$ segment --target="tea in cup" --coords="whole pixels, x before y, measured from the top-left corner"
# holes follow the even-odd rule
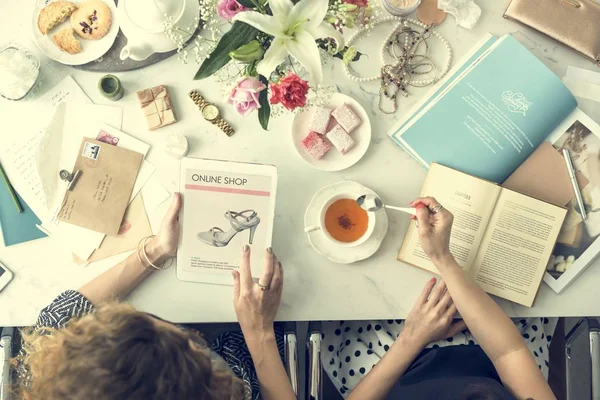
[[[365,242],[371,235],[374,229],[375,223],[375,214],[364,210],[357,204],[356,199],[358,195],[348,194],[337,194],[329,199],[321,208],[319,225],[305,228],[305,232],[309,232],[317,230],[321,230],[328,239],[335,244],[347,247],[355,247]]]

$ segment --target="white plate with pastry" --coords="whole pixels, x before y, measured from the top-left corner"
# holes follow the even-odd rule
[[[79,1],[45,0],[38,0],[34,9],[32,20],[32,30],[35,41],[42,52],[51,59],[66,65],[80,65],[88,63],[102,57],[113,45],[119,31],[119,26],[117,22],[117,8],[113,0],[83,0]]]
[[[340,93],[335,93],[326,106],[312,108],[297,114],[294,119],[292,127],[292,140],[297,152],[303,160],[315,168],[325,171],[339,171],[350,167],[358,162],[365,154],[370,144],[371,136],[371,126],[368,115],[362,106],[355,99]]]

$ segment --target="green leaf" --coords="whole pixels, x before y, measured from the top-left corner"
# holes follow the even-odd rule
[[[365,54],[357,51],[356,55],[355,56],[351,61],[355,62],[360,60],[361,57],[366,55]],[[341,60],[343,60],[343,51],[341,52],[339,52],[333,55],[332,57],[337,58]]]
[[[237,0],[238,3],[247,8],[253,9],[256,8],[256,4],[255,4],[250,0]]]
[[[253,27],[241,21],[236,21],[228,32],[224,34],[216,47],[208,58],[203,62],[194,78],[196,80],[204,79],[211,76],[223,67],[231,60],[228,52],[233,51],[255,39],[259,31]]]
[[[259,93],[259,103],[261,107],[258,110],[258,115],[259,121],[263,129],[267,131],[269,122],[271,109],[270,108],[270,104],[268,100],[268,81],[263,75],[259,75],[259,80],[267,86],[267,88],[263,90]]]

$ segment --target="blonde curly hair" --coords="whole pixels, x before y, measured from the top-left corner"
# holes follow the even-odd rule
[[[242,400],[246,398],[244,384],[229,371],[221,371],[213,367],[209,348],[199,335],[162,324],[149,315],[138,311],[126,304],[111,303],[99,306],[93,313],[71,321],[64,328],[58,329],[47,328],[22,332],[23,338],[23,350],[17,361],[25,367],[29,375],[28,382],[21,382],[16,391],[19,397],[32,400],[61,400],[65,399],[82,400],[111,399],[144,400],[157,399]]]

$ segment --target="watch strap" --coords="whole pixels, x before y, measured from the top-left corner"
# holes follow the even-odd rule
[[[227,136],[232,136],[235,132],[233,128],[220,116],[214,120],[213,123],[219,127]]]
[[[189,96],[196,105],[201,109],[209,103],[195,90],[191,90],[189,93]]]

